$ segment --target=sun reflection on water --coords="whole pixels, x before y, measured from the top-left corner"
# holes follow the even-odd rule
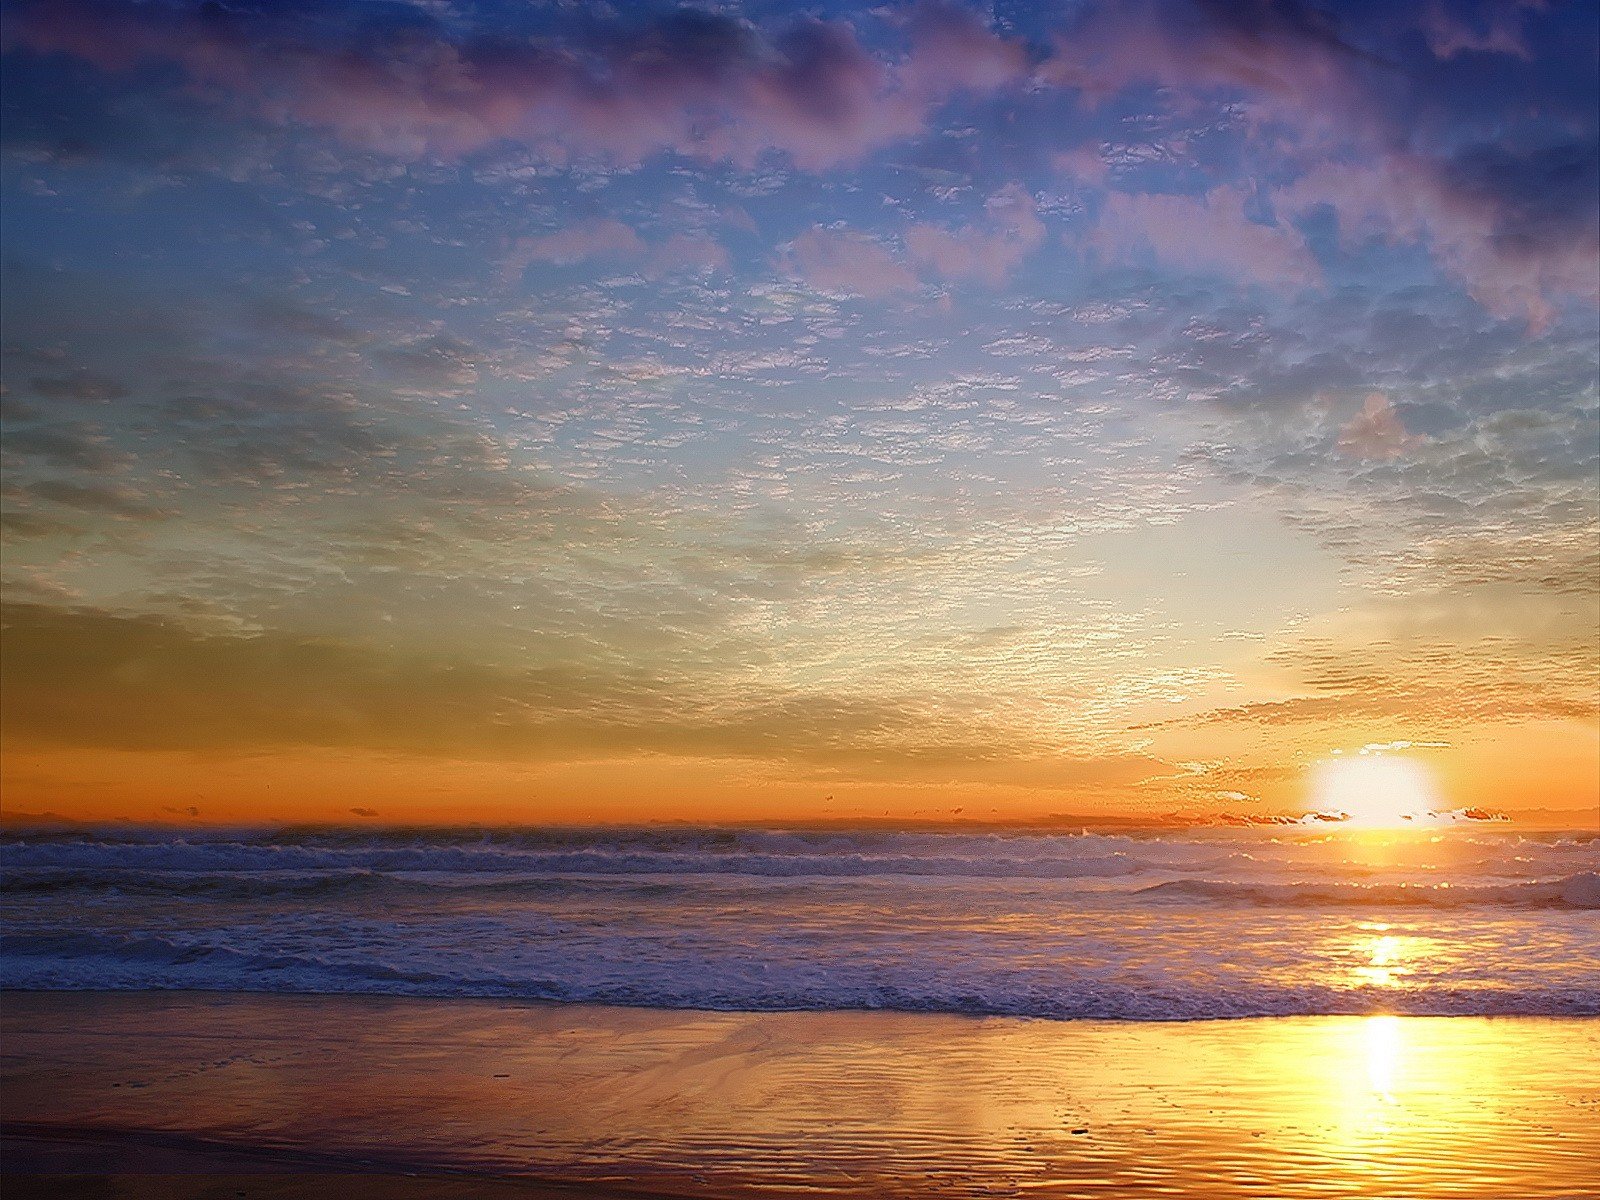
[[[1385,1104],[1395,1104],[1394,1088],[1402,1047],[1402,1032],[1399,1017],[1387,1015],[1368,1017],[1363,1026],[1367,1070],[1371,1093]]]
[[[1342,1028],[1338,1047],[1329,1046],[1330,1057],[1322,1063],[1321,1086],[1309,1088],[1303,1098],[1312,1128],[1320,1128],[1319,1153],[1359,1175],[1385,1170],[1391,1156],[1409,1140],[1408,1128],[1418,1115],[1418,1080],[1414,1078],[1416,1048],[1412,1040],[1413,1027],[1402,1017],[1382,1013],[1353,1021]]]
[[[1380,988],[1397,988],[1403,986],[1407,977],[1415,972],[1409,961],[1418,956],[1419,938],[1389,932],[1392,927],[1386,923],[1365,923],[1361,926],[1364,936],[1353,949],[1359,963],[1351,971],[1359,985]]]

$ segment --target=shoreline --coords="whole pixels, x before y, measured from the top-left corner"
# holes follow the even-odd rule
[[[1600,1008],[1562,1012],[1523,1011],[1457,1012],[1404,1012],[1388,1007],[1310,1012],[1215,1014],[1139,1017],[962,1010],[953,1008],[833,1007],[788,1007],[748,1008],[661,1004],[589,998],[566,1000],[532,997],[365,991],[324,991],[292,989],[178,987],[171,988],[61,987],[0,987],[0,1008],[8,997],[86,996],[93,997],[144,996],[156,997],[275,998],[361,1002],[411,1001],[421,1003],[483,1005],[506,1009],[617,1010],[628,1012],[739,1017],[829,1016],[833,1014],[865,1017],[926,1018],[973,1021],[1039,1022],[1054,1025],[1164,1026],[1175,1027],[1262,1022],[1392,1019],[1411,1021],[1581,1021],[1600,1020]]]
[[[1378,1008],[1371,1010],[1140,1018],[1042,1015],[1019,1013],[878,1007],[728,1008],[584,999],[570,1000],[509,996],[443,995],[365,991],[324,991],[254,988],[212,988],[24,987],[0,986],[0,1010],[8,998],[65,997],[137,997],[271,998],[342,1001],[407,1002],[564,1010],[594,1009],[652,1013],[763,1017],[848,1015],[983,1021],[1039,1022],[1053,1025],[1184,1026],[1246,1022],[1286,1022],[1388,1018],[1410,1021],[1480,1020],[1485,1021],[1584,1021],[1600,1019],[1600,1012],[1561,1013],[1503,1012],[1473,1013],[1407,1013]]]
[[[494,1179],[510,1195],[739,1198],[801,1191],[821,1196],[1123,1196],[1165,1188],[1196,1196],[1275,1196],[1461,1195],[1571,1196],[1581,1166],[1600,1154],[1600,1020],[1562,1017],[1284,1017],[1172,1022],[1118,1022],[896,1013],[735,1013],[480,1000],[191,992],[6,992],[0,995],[0,1125],[5,1133],[4,1176],[39,1190],[87,1165],[93,1178],[249,1178],[246,1196],[312,1195],[312,1178],[356,1176],[373,1197],[411,1197],[413,1172],[450,1191]]]
[[[1391,1016],[1422,1020],[1480,1019],[1555,1020],[1600,1018],[1600,1012],[1573,1014],[1407,1014],[1384,1012],[1339,1012],[1143,1018],[1064,1016],[879,1007],[778,1008],[723,1008],[689,1005],[669,1005],[586,999],[573,1001],[511,996],[436,995],[366,991],[320,991],[287,989],[215,988],[16,987],[4,986],[0,988],[0,1009],[9,997],[91,996],[96,997],[141,996],[161,997],[262,998],[386,1002],[391,1001],[492,1006],[498,1008],[573,1010],[591,1009],[670,1014],[737,1016],[825,1016],[831,1014],[982,1021],[1042,1022],[1052,1024],[1161,1025],[1176,1026],[1247,1021],[1290,1021]]]

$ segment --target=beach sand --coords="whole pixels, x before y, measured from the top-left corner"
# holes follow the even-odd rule
[[[0,1110],[6,1195],[167,1197],[678,1196],[933,1196],[1592,1197],[1600,1154],[1600,1020],[1328,1017],[1158,1024],[1042,1021],[883,1013],[736,1014],[450,1000],[175,993],[7,993],[0,1003]]]

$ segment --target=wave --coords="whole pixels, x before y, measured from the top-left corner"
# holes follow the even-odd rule
[[[1164,882],[1141,889],[1135,894],[1152,899],[1243,903],[1271,907],[1419,906],[1456,908],[1494,906],[1600,909],[1600,872],[1582,872],[1558,879],[1492,885],[1330,883],[1254,883],[1188,879]]]
[[[909,876],[1034,879],[1109,878],[1171,868],[1176,860],[1188,867],[1225,865],[1226,856],[1213,849],[1197,858],[1193,850],[1156,849],[1142,856],[1116,846],[1097,845],[1086,852],[1021,855],[997,853],[991,847],[959,853],[935,852],[863,853],[860,847],[837,847],[824,854],[797,848],[785,853],[748,849],[735,853],[663,849],[641,850],[626,843],[555,851],[485,845],[360,845],[352,847],[182,841],[162,843],[37,843],[0,847],[0,872],[25,870],[191,872],[302,872],[350,870],[389,873],[656,875],[743,875],[775,878]]]
[[[125,869],[46,869],[9,871],[0,877],[0,897],[46,897],[67,893],[115,893],[127,895],[232,901],[358,897],[386,895],[513,897],[570,896],[586,894],[664,896],[679,894],[683,887],[677,883],[642,881],[628,875],[592,877],[555,875],[542,877],[454,876],[433,879],[361,869],[309,872],[253,872],[219,873]]]
[[[286,982],[316,983],[318,974],[352,983],[423,985],[440,981],[437,973],[397,968],[378,962],[342,962],[304,953],[256,953],[194,941],[181,941],[153,935],[123,935],[100,933],[0,934],[0,962],[10,967],[29,960],[44,964],[44,975],[53,975],[52,966],[82,980],[82,988],[117,990],[196,986],[179,982],[127,982],[142,968],[156,970],[162,980],[173,981],[191,977],[204,981],[199,985],[222,990],[255,990],[247,986],[253,976],[277,974]],[[30,972],[6,970],[7,986],[26,988]],[[105,972],[98,980],[85,966]],[[325,990],[317,987],[291,987],[287,990]]]
[[[1410,990],[1257,984],[1225,988],[1148,988],[1099,979],[1081,979],[1066,987],[996,983],[980,986],[925,977],[914,984],[878,982],[848,973],[822,982],[803,977],[752,984],[707,969],[676,980],[624,979],[585,981],[509,977],[490,972],[452,974],[394,965],[377,960],[302,953],[254,953],[203,942],[157,936],[74,933],[0,936],[0,970],[9,988],[49,990],[201,990],[284,993],[404,995],[444,998],[472,998],[722,1011],[883,1011],[1060,1020],[1179,1021],[1279,1016],[1394,1014],[1424,1016],[1600,1016],[1600,988],[1577,986],[1524,989],[1457,986]]]
[[[525,874],[501,872],[395,874],[363,868],[315,871],[202,872],[115,868],[9,870],[0,875],[0,897],[46,897],[68,893],[117,893],[122,895],[236,901],[403,896],[444,900],[456,898],[671,897],[710,887],[726,892],[738,890],[738,876],[772,874],[763,871],[729,872],[720,881],[692,871],[672,875],[663,871]],[[1279,907],[1527,907],[1600,909],[1600,872],[1581,872],[1560,878],[1501,884],[1314,882],[1249,882],[1209,879],[1177,879],[1129,890],[1100,890],[1101,898]],[[871,871],[804,872],[810,877],[846,875],[854,882],[886,875],[891,886],[906,886],[901,872]],[[1103,878],[1157,869],[1142,863],[1115,871],[1059,872],[1048,879]],[[944,872],[942,879],[974,877]],[[784,872],[783,878],[794,879],[800,872]],[[1030,872],[1021,878],[1042,878]]]

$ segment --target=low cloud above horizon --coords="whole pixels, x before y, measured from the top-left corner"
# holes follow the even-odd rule
[[[3,645],[7,809],[134,819],[539,820],[879,818],[950,812],[1005,821],[1062,812],[1252,820],[1316,809],[1307,784],[1317,762],[1366,746],[1426,763],[1450,812],[1593,809],[1600,786],[1600,11],[1583,3],[1134,0],[1074,4],[552,7],[488,3],[279,4],[17,0],[3,10]]]

